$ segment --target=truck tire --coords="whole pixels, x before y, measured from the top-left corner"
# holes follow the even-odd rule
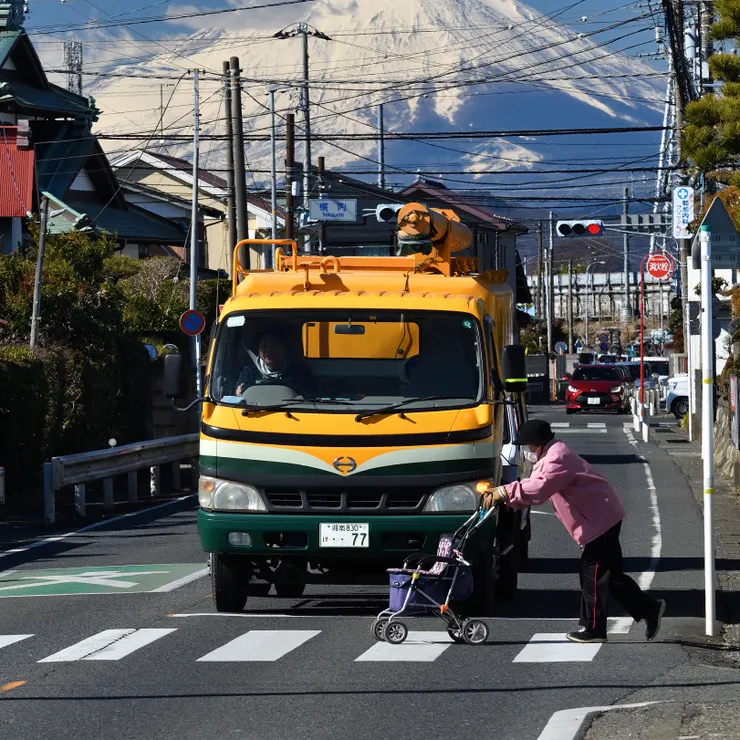
[[[241,612],[246,605],[248,594],[250,573],[248,561],[240,558],[219,553],[211,553],[211,575],[213,595],[215,605],[217,612]]]
[[[305,565],[301,566],[288,560],[282,560],[274,571],[274,583],[275,591],[278,597],[289,598],[298,598],[303,595],[306,585],[306,573]]]
[[[502,555],[500,559],[500,567],[496,586],[497,596],[501,599],[507,600],[513,598],[517,592],[518,582],[520,547],[521,531],[519,527],[519,517],[517,517],[511,547],[506,554]]]
[[[481,617],[494,616],[498,569],[497,555],[489,553],[480,556],[472,566],[472,571],[474,586],[473,596],[463,608],[463,612],[468,616],[476,616]]]

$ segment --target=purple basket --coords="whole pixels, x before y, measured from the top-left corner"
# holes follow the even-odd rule
[[[445,602],[452,579],[453,568],[449,568],[450,575],[441,578],[421,575],[417,582],[417,587],[441,605]],[[410,573],[389,573],[390,593],[389,606],[392,611],[398,611],[402,609],[412,580]],[[469,568],[465,566],[460,566],[451,597],[454,601],[461,601],[470,597],[473,592],[473,578]],[[433,604],[416,591],[412,592],[407,605],[418,609],[423,608],[435,608]]]

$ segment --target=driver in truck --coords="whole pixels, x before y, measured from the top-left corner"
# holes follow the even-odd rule
[[[236,395],[240,395],[250,387],[265,382],[278,381],[284,381],[296,390],[305,393],[309,391],[313,384],[313,376],[310,369],[303,363],[292,361],[287,356],[286,342],[283,333],[278,328],[273,327],[260,331],[258,341],[258,355],[248,350],[250,360],[241,372],[237,380]]]

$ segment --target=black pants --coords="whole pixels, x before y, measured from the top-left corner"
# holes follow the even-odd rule
[[[623,558],[619,538],[621,521],[604,534],[583,547],[580,566],[581,600],[580,625],[588,630],[605,636],[607,627],[607,607],[610,594],[622,605],[635,621],[640,621],[656,609],[658,602],[642,591],[634,580],[623,572]]]

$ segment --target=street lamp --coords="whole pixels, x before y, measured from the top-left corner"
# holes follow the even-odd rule
[[[588,298],[589,278],[591,268],[595,265],[603,265],[607,263],[604,261],[593,261],[586,267],[586,289],[585,312],[585,340],[586,348],[590,347],[589,340],[589,315],[588,310],[589,302]],[[593,294],[593,283],[591,286]]]

